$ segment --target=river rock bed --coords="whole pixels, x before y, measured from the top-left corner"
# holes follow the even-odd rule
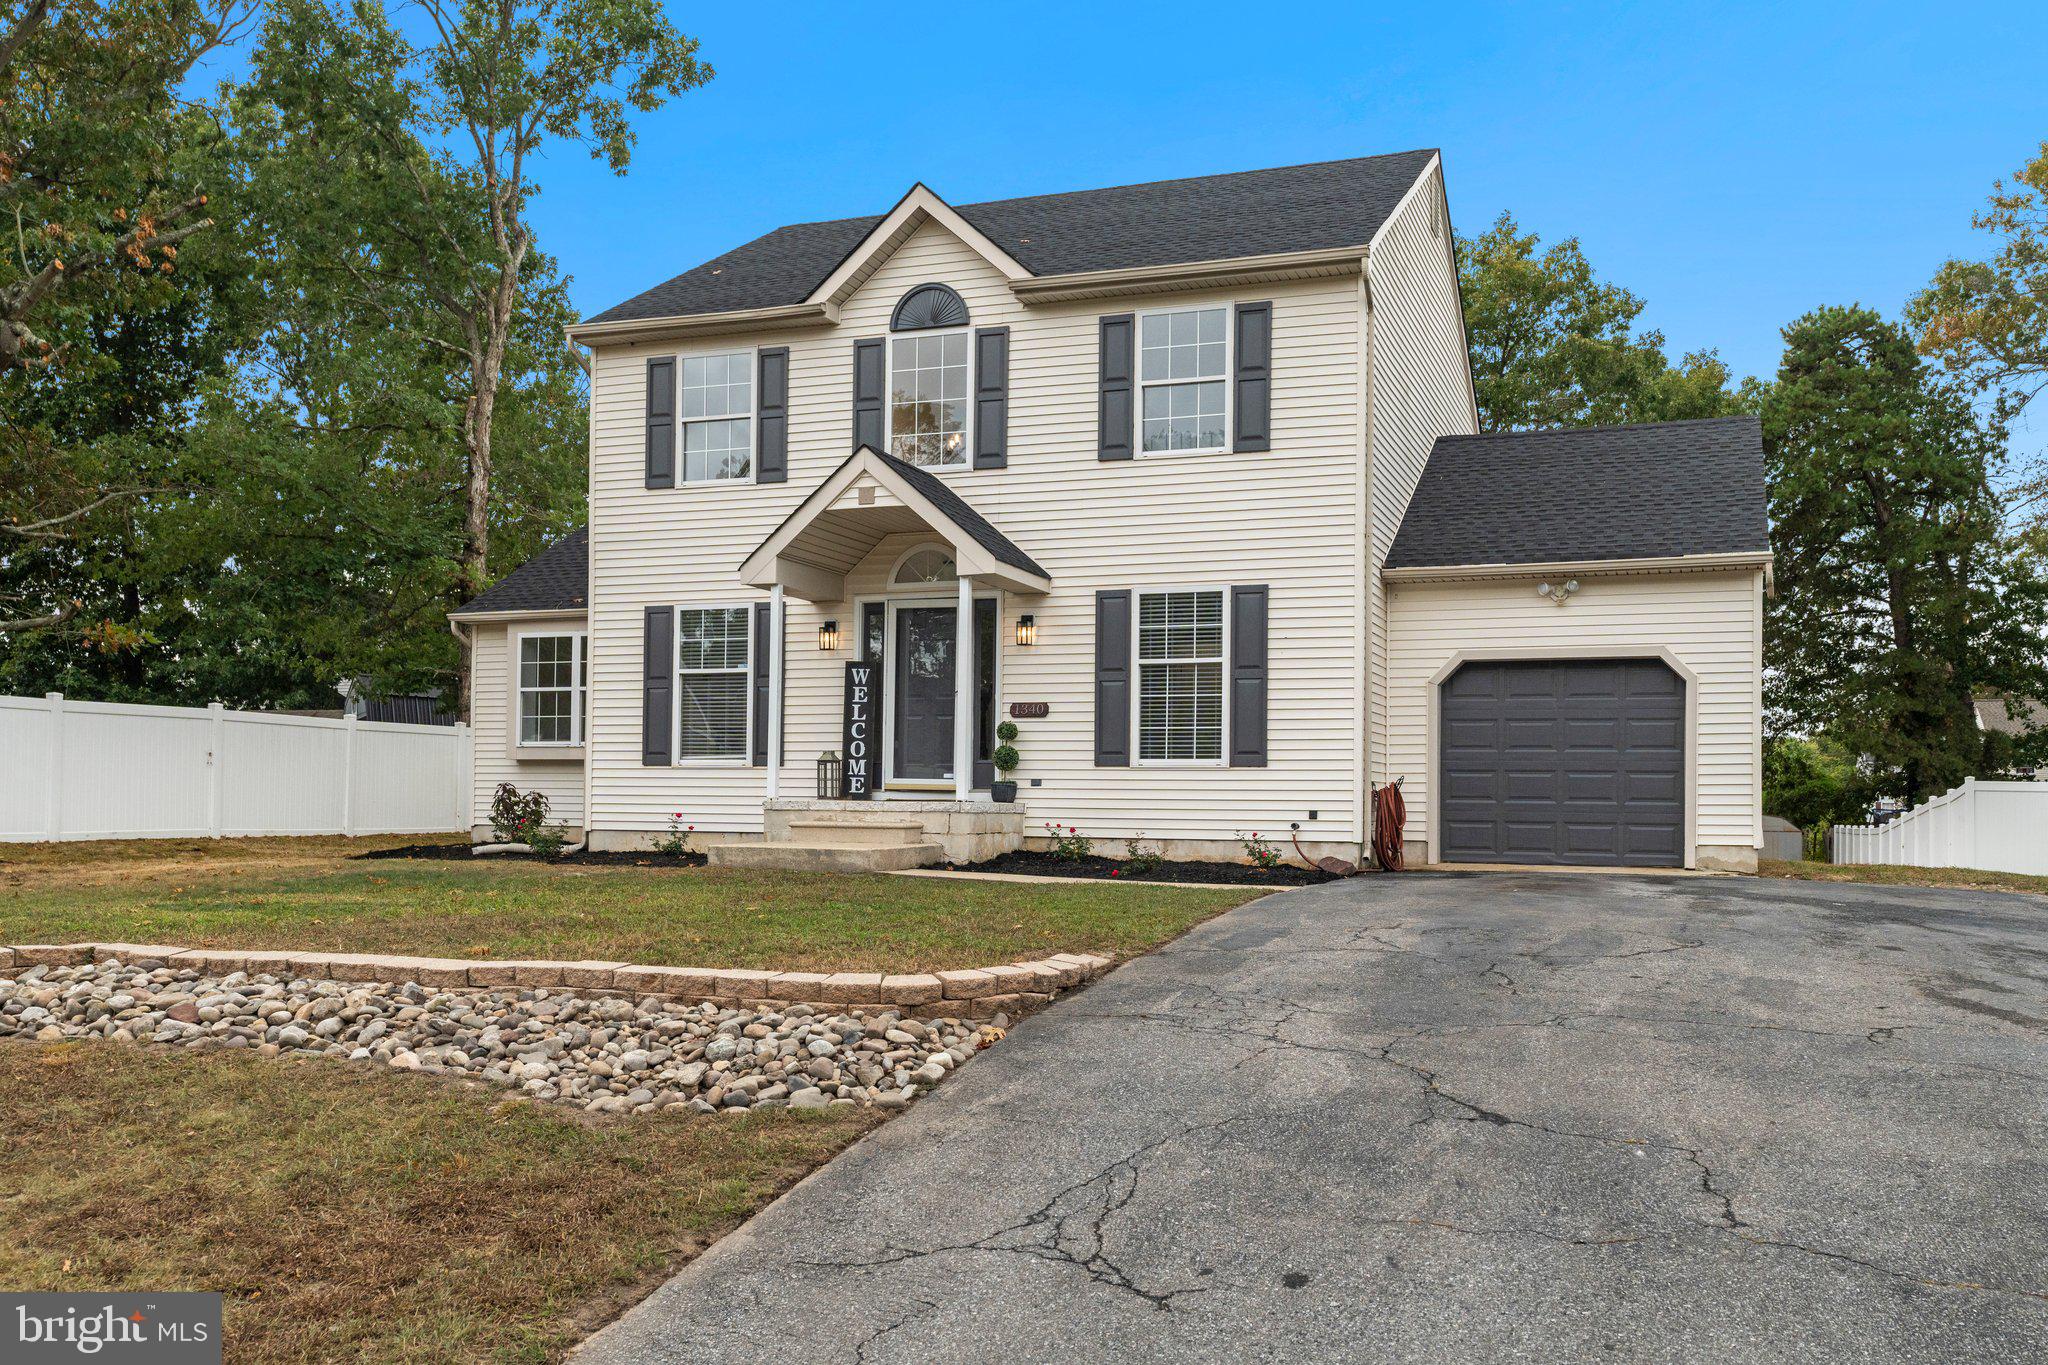
[[[432,989],[415,984],[360,983],[233,972],[216,977],[148,962],[109,962],[67,967],[35,966],[0,976],[0,1036],[51,1041],[91,1039],[314,1055],[477,1080],[598,1113],[709,1112],[858,1105],[903,1106],[1001,1035],[1005,1021],[921,1020],[886,1012],[827,1013],[802,1005],[762,1012],[649,998],[634,1000],[550,988]]]

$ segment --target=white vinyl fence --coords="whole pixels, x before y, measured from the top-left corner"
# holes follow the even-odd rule
[[[0,697],[0,842],[130,838],[454,832],[470,828],[469,781],[472,736],[468,727],[395,724],[226,710],[218,704],[202,708],[75,702],[53,693],[44,698]]]
[[[1963,785],[1927,802],[1883,826],[1835,826],[1829,833],[1830,859],[1836,863],[1968,868],[2048,876],[2048,783],[2016,781],[1979,781],[1970,777]]]

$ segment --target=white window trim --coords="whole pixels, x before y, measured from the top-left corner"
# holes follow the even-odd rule
[[[1131,609],[1131,697],[1129,726],[1131,766],[1204,769],[1227,767],[1231,750],[1231,667],[1232,634],[1231,588],[1227,585],[1199,584],[1160,586],[1133,589]],[[1141,638],[1142,601],[1144,597],[1187,593],[1217,593],[1222,599],[1221,672],[1221,725],[1218,757],[1211,759],[1143,759],[1141,723],[1143,692],[1143,664]],[[1169,660],[1160,662],[1195,662],[1190,660]]]
[[[884,444],[888,454],[894,455],[893,404],[894,384],[894,349],[897,340],[960,335],[967,339],[965,418],[963,434],[962,459],[955,463],[914,466],[931,472],[973,469],[976,406],[973,328],[970,324],[951,328],[930,328],[888,333],[885,344],[884,405]]]
[[[679,604],[674,611],[671,630],[674,642],[671,661],[672,697],[671,737],[672,767],[744,768],[752,766],[751,754],[755,723],[753,678],[755,641],[753,632],[755,617],[752,604],[724,602]],[[746,625],[745,664],[740,670],[691,670],[698,673],[737,672],[746,680],[745,690],[746,720],[742,751],[738,756],[684,756],[680,753],[682,688],[680,658],[682,639],[680,616],[683,611],[736,610],[743,610]]]
[[[958,557],[953,545],[943,541],[923,541],[903,551],[893,562],[885,582],[886,592],[892,594],[911,593],[937,593],[951,590],[958,580]],[[898,576],[910,558],[926,550],[935,550],[956,563],[956,580],[910,584],[898,583]]]
[[[704,488],[754,484],[758,470],[760,392],[759,347],[750,345],[734,347],[705,347],[677,353],[675,357],[675,488]],[[684,362],[689,359],[701,359],[742,354],[747,357],[751,403],[745,414],[749,430],[747,473],[737,477],[692,480],[687,478],[686,429],[691,422],[734,420],[732,416],[688,418],[682,415]]]
[[[1233,432],[1235,392],[1234,375],[1234,341],[1236,300],[1217,303],[1187,304],[1137,311],[1133,327],[1133,377],[1135,385],[1133,408],[1133,451],[1138,459],[1156,459],[1234,453]],[[1144,380],[1143,375],[1143,335],[1145,318],[1185,312],[1211,311],[1220,308],[1224,314],[1224,354],[1222,375],[1216,380]],[[1178,386],[1202,382],[1220,382],[1224,388],[1223,444],[1213,447],[1172,450],[1147,451],[1144,447],[1144,401],[1147,388]]]
[[[512,653],[514,704],[514,746],[520,749],[574,749],[582,747],[586,740],[588,700],[587,658],[588,630],[534,629],[514,633]],[[571,664],[571,739],[566,741],[527,740],[524,736],[524,702],[528,692],[559,691],[555,688],[527,688],[523,683],[523,643],[530,638],[559,638],[565,636],[573,640]]]

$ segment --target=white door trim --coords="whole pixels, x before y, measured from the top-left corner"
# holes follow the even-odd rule
[[[878,796],[886,797],[892,789],[900,795],[907,793],[918,799],[935,799],[933,793],[954,794],[955,782],[949,779],[912,782],[899,781],[894,774],[894,716],[897,698],[895,670],[898,610],[899,606],[957,608],[957,589],[948,592],[943,585],[936,585],[937,591],[920,590],[895,593],[866,594],[853,600],[854,620],[858,631],[864,604],[879,601],[885,605],[885,624],[883,644],[882,779]],[[1002,622],[1002,591],[976,588],[972,597],[977,603],[985,600],[996,602],[996,635],[994,651],[996,720],[1000,720],[1000,703],[1003,677]],[[969,761],[973,762],[972,743],[970,738]],[[856,658],[862,642],[855,640]],[[956,716],[956,727],[963,721]]]

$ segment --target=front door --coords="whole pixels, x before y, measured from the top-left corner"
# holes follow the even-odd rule
[[[901,606],[895,612],[894,709],[894,780],[911,783],[951,781],[954,767],[956,609],[950,606]]]

